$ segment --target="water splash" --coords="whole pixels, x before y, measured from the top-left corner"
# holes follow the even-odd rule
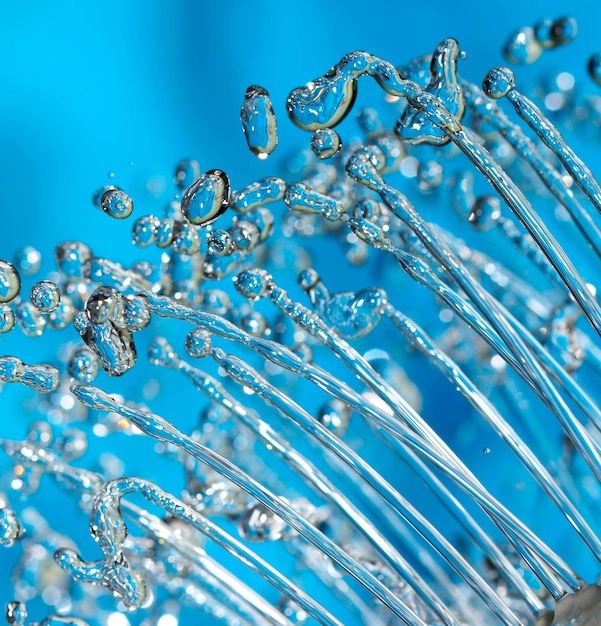
[[[570,86],[558,78],[564,110],[535,87],[532,98],[516,90],[513,70],[494,67],[482,80],[462,77],[460,44],[448,37],[429,54],[399,68],[362,50],[347,54],[324,75],[291,92],[285,104],[291,122],[307,133],[307,147],[284,169],[238,189],[220,168],[203,172],[197,160],[187,157],[175,166],[174,199],[163,211],[142,215],[131,224],[132,242],[147,258],[126,268],[110,245],[99,257],[81,240],[56,245],[56,271],[34,283],[27,297],[22,282],[40,272],[40,255],[28,247],[0,265],[0,331],[39,340],[55,329],[63,333],[54,363],[25,364],[17,355],[0,356],[0,381],[35,390],[27,405],[36,417],[22,439],[0,438],[0,446],[11,465],[0,488],[0,545],[18,557],[13,576],[14,599],[6,607],[7,623],[25,625],[28,603],[40,595],[52,613],[38,624],[178,624],[201,610],[213,621],[231,624],[521,624],[595,624],[599,614],[601,416],[598,405],[601,316],[594,283],[601,250],[601,190],[590,168],[567,140]],[[521,28],[504,46],[507,60],[528,64],[577,36],[574,18],[564,17]],[[275,113],[266,89],[252,85],[244,95],[241,119],[248,148],[262,160],[271,155],[278,142]],[[50,529],[36,500],[46,481],[72,498],[74,525],[89,528],[97,549]],[[133,198],[112,184],[97,189],[92,204],[120,221],[133,214]],[[360,78],[373,78],[383,96],[357,111]],[[595,124],[594,98],[577,105],[581,133]],[[200,397],[209,402],[196,421],[186,417]],[[129,442],[120,458],[110,452],[119,436]],[[592,80],[598,80],[598,54],[587,62]],[[456,208],[430,218],[433,204]],[[515,108],[515,121],[501,109],[504,98]],[[486,457],[476,467],[474,449]]]

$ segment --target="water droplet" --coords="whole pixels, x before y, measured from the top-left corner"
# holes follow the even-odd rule
[[[564,45],[571,42],[578,35],[578,25],[576,19],[570,16],[566,16],[560,18],[553,22],[551,29],[551,35],[555,45]]]
[[[276,119],[267,90],[257,85],[252,85],[246,90],[240,115],[245,136],[249,148],[254,155],[261,159],[267,158],[276,148],[278,139]]]
[[[183,215],[192,223],[196,225],[208,225],[222,215],[228,207],[230,184],[227,176],[223,171],[215,169],[207,172],[198,178],[185,192],[181,203]]]
[[[257,503],[249,507],[242,516],[238,524],[240,535],[246,540],[252,542],[275,541],[283,538],[286,533],[290,531],[289,527],[282,519],[261,503]]]
[[[503,52],[506,59],[510,62],[518,64],[530,64],[537,60],[543,52],[543,46],[537,37],[534,29],[530,27],[524,27],[511,36],[505,45]]]
[[[99,364],[96,356],[90,349],[82,348],[73,353],[68,363],[68,371],[69,375],[79,382],[86,384],[93,382],[97,375],[99,370]]]
[[[591,56],[588,61],[587,66],[588,72],[590,76],[596,84],[601,86],[601,53],[596,53]]]
[[[210,333],[202,329],[195,329],[186,335],[185,346],[186,350],[190,356],[201,359],[205,357],[209,354],[211,347],[211,337]]]
[[[497,223],[501,215],[501,205],[500,200],[495,196],[485,195],[476,199],[472,209],[468,217],[468,221],[477,229],[481,231],[487,231],[493,228]]]
[[[498,67],[489,71],[483,82],[483,91],[489,98],[498,99],[507,95],[515,86],[515,82],[514,73],[508,68],[502,67]]]
[[[6,261],[0,260],[0,302],[9,302],[17,296],[20,290],[21,282],[19,274],[14,266],[10,263]]]
[[[181,254],[192,255],[199,251],[201,242],[196,226],[184,221],[175,221],[173,227],[173,237],[172,246],[173,250]]]
[[[183,190],[189,187],[200,176],[201,172],[200,163],[195,159],[189,158],[181,161],[177,164],[175,172],[175,182],[180,189]]]
[[[143,296],[135,295],[126,297],[124,308],[124,319],[129,329],[133,331],[137,331],[147,327],[151,320],[151,315],[147,299]]]
[[[25,246],[16,252],[14,259],[16,267],[20,274],[27,276],[35,275],[39,271],[41,264],[41,253],[31,246]]]
[[[132,240],[133,244],[139,247],[145,247],[150,245],[155,242],[155,234],[158,229],[160,220],[152,214],[138,218],[134,223],[132,229]]]
[[[272,284],[272,278],[267,272],[261,269],[255,269],[241,272],[235,277],[234,282],[237,291],[243,296],[252,300],[262,297],[269,289]]]
[[[341,139],[337,132],[329,128],[324,129],[319,129],[314,132],[311,139],[311,148],[313,152],[319,159],[323,160],[330,159],[340,152],[342,145]]]
[[[9,332],[14,327],[15,321],[15,317],[12,309],[8,305],[4,304],[0,304],[0,334]]]
[[[233,191],[230,196],[230,204],[231,208],[238,212],[247,212],[269,203],[274,202],[283,198],[286,188],[286,184],[283,179],[275,177],[267,177],[251,184],[242,190],[238,191]]]
[[[236,247],[231,235],[227,230],[216,229],[209,233],[206,240],[207,250],[209,254],[214,254],[220,256],[226,256],[231,254],[235,251]]]
[[[101,286],[94,291],[86,303],[85,309],[88,319],[94,324],[101,324],[109,320],[115,311],[120,297],[119,292],[113,288],[108,286]]]
[[[418,188],[422,191],[426,192],[431,191],[440,186],[443,181],[444,170],[442,165],[438,161],[433,160],[419,163],[417,174]]]
[[[18,601],[12,601],[7,604],[6,609],[6,619],[7,623],[11,626],[24,626],[27,615],[27,611],[25,603]]]
[[[83,278],[84,274],[84,265],[92,257],[92,253],[89,247],[82,242],[74,241],[59,244],[55,250],[55,257],[58,269],[66,278]]]
[[[59,287],[55,283],[48,281],[40,281],[33,286],[30,293],[30,297],[33,304],[38,310],[45,313],[53,311],[59,306],[61,298]]]
[[[133,202],[129,195],[121,189],[113,188],[114,189],[109,189],[103,193],[100,204],[103,211],[110,216],[119,219],[124,219],[131,215],[133,208]]]
[[[46,319],[34,306],[31,302],[21,302],[16,309],[15,316],[18,324],[22,331],[28,336],[34,337],[42,335],[46,325]]]
[[[550,19],[544,19],[535,24],[534,29],[535,36],[538,41],[544,49],[549,49],[555,46],[552,35],[553,21]]]

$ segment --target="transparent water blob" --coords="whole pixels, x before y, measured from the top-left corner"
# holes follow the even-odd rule
[[[41,254],[38,250],[31,246],[25,246],[17,251],[14,258],[15,265],[20,274],[24,276],[30,276],[34,275],[39,271],[41,264]]]
[[[190,186],[201,174],[201,170],[199,162],[195,159],[191,158],[187,158],[179,162],[176,167],[174,176],[175,182],[180,189],[184,190]]]
[[[61,296],[59,286],[50,281],[40,281],[33,286],[30,293],[30,298],[35,308],[44,313],[48,313],[55,310],[60,305]]]
[[[505,45],[503,52],[506,59],[512,63],[521,64],[530,64],[537,60],[543,52],[543,45],[537,37],[534,29],[530,27],[524,27],[512,35]]]
[[[17,296],[20,290],[21,284],[21,280],[18,272],[12,264],[6,261],[0,260],[0,302],[9,302]]]
[[[105,191],[101,197],[100,206],[103,211],[110,216],[117,219],[124,219],[130,216],[134,208],[133,201],[129,195],[123,190],[117,188],[113,188]]]
[[[340,152],[342,148],[342,140],[337,132],[330,128],[319,129],[314,132],[311,139],[311,148],[313,152],[319,159],[323,160],[330,159]]]
[[[202,175],[185,191],[181,204],[184,217],[193,224],[205,226],[210,224],[223,214],[228,207],[230,188],[229,179],[223,170],[213,169]]]
[[[266,159],[276,148],[278,139],[276,119],[268,92],[262,86],[252,85],[247,88],[240,114],[242,124],[248,147],[252,153],[260,159]]]

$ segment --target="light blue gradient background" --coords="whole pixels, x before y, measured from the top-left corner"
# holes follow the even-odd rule
[[[431,51],[446,36],[456,37],[468,56],[461,64],[462,74],[478,83],[490,67],[503,63],[500,49],[511,31],[546,17],[555,18],[568,13],[579,19],[580,35],[570,46],[544,54],[582,78],[587,57],[600,50],[601,5],[590,9],[590,2],[422,2],[329,2],[310,0],[296,3],[274,2],[110,1],[23,1],[0,4],[1,93],[0,102],[0,258],[11,259],[18,248],[29,243],[45,253],[43,273],[53,270],[52,250],[59,240],[82,239],[99,255],[126,262],[142,257],[130,244],[131,220],[118,223],[91,206],[91,195],[96,188],[112,181],[132,194],[138,216],[157,210],[174,194],[170,179],[175,165],[182,157],[195,156],[203,169],[224,168],[237,189],[263,176],[276,174],[285,158],[307,144],[308,136],[292,126],[286,116],[284,103],[289,90],[323,73],[347,51],[362,48],[398,64]],[[246,87],[256,82],[269,90],[279,122],[280,146],[269,160],[259,161],[247,150],[238,115]],[[16,332],[2,340],[2,355],[9,349],[26,360],[40,345]],[[10,599],[2,585],[11,568],[0,556],[0,604]],[[148,179],[165,181],[165,192],[153,195],[146,187]],[[528,69],[517,69],[517,78],[531,75]],[[75,523],[84,532],[86,524],[81,515]],[[89,540],[87,554],[96,554]]]

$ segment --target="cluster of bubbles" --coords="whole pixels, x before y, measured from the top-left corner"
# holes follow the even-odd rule
[[[51,329],[76,337],[63,343],[55,363],[25,363],[15,355],[0,356],[1,384],[19,383],[35,390],[35,420],[22,441],[0,438],[0,447],[12,465],[0,489],[0,545],[20,555],[12,577],[15,598],[6,605],[7,624],[26,626],[27,604],[39,596],[54,611],[36,624],[175,625],[185,620],[185,606],[226,624],[446,624],[594,624],[601,609],[601,588],[595,582],[600,560],[601,413],[598,407],[601,319],[594,283],[601,254],[601,186],[551,120],[554,114],[571,108],[565,78],[532,90],[548,114],[517,88],[511,68],[492,68],[479,87],[459,75],[462,54],[456,40],[446,39],[430,54],[399,68],[363,51],[348,53],[328,73],[291,92],[285,104],[291,121],[312,136],[284,173],[234,189],[227,173],[187,158],[175,166],[174,198],[162,212],[131,219],[132,243],[149,257],[128,267],[92,251],[83,241],[61,242],[55,249],[56,271],[26,292],[21,283],[39,274],[41,255],[29,246],[0,263],[0,330],[37,338]],[[88,561],[77,542],[51,528],[32,502],[47,478],[72,497],[85,515],[99,554]],[[278,145],[277,121],[267,89],[253,84],[245,92],[240,117],[249,151],[263,161]],[[520,29],[504,47],[511,63],[532,63],[546,50],[569,43],[578,33],[575,19],[564,17]],[[529,506],[517,512],[447,443],[446,420],[485,456],[506,464],[512,483],[507,492],[525,491]],[[154,440],[156,460],[180,471],[179,485],[159,486],[161,472],[131,476],[136,440]],[[208,401],[189,435],[175,425],[185,394],[163,382],[173,374]],[[92,203],[112,219],[131,218],[135,204],[127,192],[111,184],[97,189]],[[381,103],[354,111],[360,77],[373,78],[385,93]],[[130,400],[106,391],[119,376],[138,381],[140,396]],[[598,125],[597,104],[592,97],[579,104],[579,128]],[[187,329],[180,351],[164,336],[172,332],[168,317]],[[433,226],[424,214],[445,202],[455,209]],[[130,436],[132,452],[119,459],[108,443]],[[140,346],[158,373],[153,385],[140,361]],[[343,267],[315,268],[324,249]],[[590,77],[600,83],[601,56],[588,60]],[[162,396],[171,398],[164,418],[151,407]],[[438,370],[442,378],[418,373],[428,366]],[[90,443],[104,452],[88,459]],[[338,279],[343,288],[331,292],[328,282]],[[593,575],[579,573],[591,560]],[[557,87],[564,100],[548,99]]]

